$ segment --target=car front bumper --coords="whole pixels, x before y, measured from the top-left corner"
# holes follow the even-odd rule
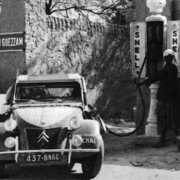
[[[100,151],[98,148],[93,149],[88,148],[90,149],[75,148],[77,149],[72,148],[72,143],[66,150],[65,148],[59,149],[47,149],[31,150],[20,150],[18,144],[18,137],[16,137],[15,139],[16,143],[15,148],[14,150],[3,151],[0,151],[0,156],[3,156],[14,155],[14,159],[10,159],[13,160],[17,163],[20,162],[21,162],[22,156],[27,156],[29,154],[35,154],[52,153],[59,153],[63,155],[66,154],[67,160],[67,164],[70,164],[72,156],[72,153],[76,154],[87,153],[96,153]],[[81,157],[80,155],[79,157]]]

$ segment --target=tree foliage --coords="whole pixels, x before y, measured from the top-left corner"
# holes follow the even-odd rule
[[[107,21],[110,21],[116,23],[116,21],[119,22],[119,18],[121,18],[121,22],[125,15],[128,8],[134,8],[135,4],[134,0],[46,0],[46,14],[49,15],[54,14],[52,13],[58,12],[62,13],[63,12],[67,14],[68,16],[68,12],[71,10],[74,10],[80,14],[84,16],[87,16],[87,12],[89,14],[99,15],[100,16]]]

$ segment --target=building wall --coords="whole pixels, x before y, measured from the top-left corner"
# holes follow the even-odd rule
[[[25,15],[24,17],[25,11],[25,7],[24,0],[2,0],[2,10],[0,14],[0,33],[2,33],[23,32],[25,29]],[[0,52],[0,93],[5,93],[7,89],[12,83],[16,77],[17,71],[21,72],[24,70],[25,66],[25,55],[24,51],[20,51],[22,52]]]

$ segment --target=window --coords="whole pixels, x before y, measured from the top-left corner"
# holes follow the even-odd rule
[[[21,100],[31,100],[29,99],[36,100],[53,100],[57,99],[64,100],[72,100],[81,101],[81,89],[79,83],[49,83],[45,84],[20,84],[17,86],[17,90],[16,99]]]

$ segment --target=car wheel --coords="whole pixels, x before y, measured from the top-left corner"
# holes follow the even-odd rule
[[[0,177],[2,177],[4,172],[5,164],[1,163],[3,164],[0,164]]]
[[[74,160],[73,162],[72,160],[69,166],[68,165],[68,169],[71,173],[73,168],[74,167],[75,163]]]
[[[100,150],[99,152],[92,156],[85,158],[82,163],[82,170],[85,177],[91,179],[95,177],[96,177],[100,170],[103,162],[104,156],[104,143],[101,137],[101,143],[99,148]]]

